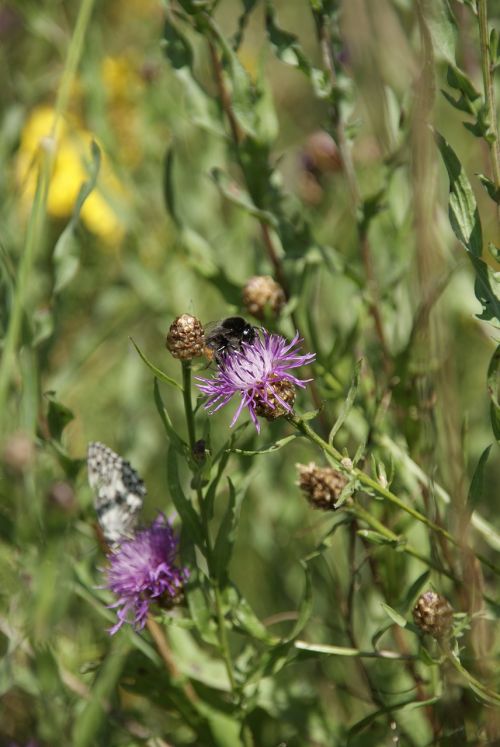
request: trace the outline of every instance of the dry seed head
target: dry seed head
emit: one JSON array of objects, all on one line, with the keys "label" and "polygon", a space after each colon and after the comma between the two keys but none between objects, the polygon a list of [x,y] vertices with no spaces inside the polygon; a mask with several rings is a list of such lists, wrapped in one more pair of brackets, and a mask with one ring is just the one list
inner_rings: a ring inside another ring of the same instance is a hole
[{"label": "dry seed head", "polygon": [[[292,411],[295,399],[295,387],[293,383],[285,379],[279,380],[269,385],[266,392],[266,400],[260,396],[255,397],[255,413],[259,416],[264,417],[268,420],[273,420],[290,413]],[[289,406],[289,409],[285,408],[277,398],[276,395]]]},{"label": "dry seed head", "polygon": [[311,461],[308,465],[296,464],[299,475],[299,485],[309,503],[315,508],[326,510],[334,510],[337,502],[343,489],[347,483],[346,477],[340,472],[330,467],[320,467]]},{"label": "dry seed head", "polygon": [[281,286],[270,276],[265,276],[254,276],[249,279],[244,286],[242,296],[244,305],[250,314],[261,320],[265,319],[268,315],[278,317],[285,303],[286,299],[285,294]]},{"label": "dry seed head", "polygon": [[433,591],[425,591],[418,599],[413,611],[413,617],[416,625],[425,633],[427,633],[437,639],[443,638],[450,632],[453,620],[453,609],[445,597]]},{"label": "dry seed head", "polygon": [[202,324],[197,318],[188,314],[183,314],[177,317],[171,325],[166,340],[166,346],[174,358],[188,360],[202,355],[204,350],[204,333]]}]

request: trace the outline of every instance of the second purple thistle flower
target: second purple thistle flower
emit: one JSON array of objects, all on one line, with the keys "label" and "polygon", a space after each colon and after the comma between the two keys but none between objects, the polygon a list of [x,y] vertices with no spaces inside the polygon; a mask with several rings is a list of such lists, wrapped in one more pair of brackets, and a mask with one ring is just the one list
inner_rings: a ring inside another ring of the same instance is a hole
[{"label": "second purple thistle flower", "polygon": [[246,406],[258,433],[261,431],[257,415],[271,420],[293,411],[296,387],[304,388],[311,379],[303,380],[296,377],[291,371],[301,366],[312,363],[316,357],[314,353],[300,354],[300,345],[302,341],[297,333],[290,343],[284,337],[270,333],[262,329],[252,343],[242,343],[241,349],[228,352],[219,363],[217,372],[213,378],[197,377],[197,386],[208,397],[205,407],[212,414],[227,404],[236,395],[240,394],[240,401],[231,423],[232,427]]}]

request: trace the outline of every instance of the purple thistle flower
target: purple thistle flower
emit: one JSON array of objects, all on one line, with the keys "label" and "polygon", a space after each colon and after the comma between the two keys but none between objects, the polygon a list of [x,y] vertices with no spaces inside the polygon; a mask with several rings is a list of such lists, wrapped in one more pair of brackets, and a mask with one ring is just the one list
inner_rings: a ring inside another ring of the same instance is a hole
[{"label": "purple thistle flower", "polygon": [[272,334],[263,329],[253,342],[241,344],[241,349],[231,351],[225,355],[218,367],[216,375],[210,379],[197,377],[198,387],[208,397],[205,407],[212,414],[228,403],[234,395],[239,394],[241,399],[231,423],[232,428],[245,406],[247,407],[257,432],[261,432],[257,415],[263,415],[271,419],[292,411],[295,385],[302,388],[312,379],[302,380],[293,375],[289,370],[311,363],[315,358],[314,354],[298,354],[298,348],[302,341],[297,333],[291,342],[278,335]]},{"label": "purple thistle flower", "polygon": [[187,569],[181,569],[175,565],[175,557],[177,552],[178,540],[169,522],[160,514],[150,527],[136,532],[135,537],[121,541],[121,546],[108,554],[109,567],[107,571],[107,587],[119,598],[109,608],[118,608],[117,613],[118,621],[109,631],[111,635],[117,632],[125,622],[132,622],[136,629],[142,629],[145,625],[150,605],[155,600],[172,605],[178,602],[182,595],[182,587],[189,575]]}]

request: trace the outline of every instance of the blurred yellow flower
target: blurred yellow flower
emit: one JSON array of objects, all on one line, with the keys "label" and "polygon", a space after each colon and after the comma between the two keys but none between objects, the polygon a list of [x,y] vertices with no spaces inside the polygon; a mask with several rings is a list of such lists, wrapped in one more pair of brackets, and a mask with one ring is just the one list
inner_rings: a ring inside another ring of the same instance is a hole
[{"label": "blurred yellow flower", "polygon": [[[51,140],[51,144],[55,149],[55,161],[47,199],[47,212],[52,217],[62,219],[70,216],[82,184],[88,179],[88,171],[85,164],[89,161],[93,136],[76,121],[69,118],[60,118],[56,132]],[[81,218],[86,227],[107,243],[118,243],[123,237],[125,229],[113,205],[125,202],[125,193],[101,148],[101,165],[97,186],[84,203],[81,213]],[[39,106],[33,110],[27,120],[22,133],[16,166],[16,177],[21,188],[23,208],[28,209],[31,205],[36,187],[39,160],[42,147],[47,147],[54,119],[54,109],[49,106]]]}]

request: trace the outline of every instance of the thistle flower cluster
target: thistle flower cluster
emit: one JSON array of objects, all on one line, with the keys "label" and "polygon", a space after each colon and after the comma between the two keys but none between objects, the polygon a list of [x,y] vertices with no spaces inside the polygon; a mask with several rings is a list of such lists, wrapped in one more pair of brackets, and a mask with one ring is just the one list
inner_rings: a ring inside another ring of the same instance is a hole
[{"label": "thistle flower cluster", "polygon": [[156,602],[169,608],[179,603],[182,599],[183,584],[188,578],[188,571],[177,566],[175,562],[178,546],[178,541],[169,522],[161,513],[149,528],[137,531],[133,538],[122,541],[118,549],[111,551],[108,555],[107,586],[116,596],[118,600],[109,607],[117,609],[118,622],[108,631],[113,635],[127,622],[131,622],[137,630],[144,628],[151,603]]},{"label": "thistle flower cluster", "polygon": [[272,419],[292,412],[295,396],[295,387],[304,388],[311,379],[301,380],[290,372],[294,369],[310,363],[316,358],[314,354],[299,354],[300,341],[298,332],[290,343],[279,335],[271,334],[262,328],[252,343],[242,343],[240,350],[235,350],[223,357],[213,378],[196,377],[198,388],[208,397],[205,407],[212,414],[229,403],[232,398],[239,395],[240,401],[232,420],[231,428],[246,406],[257,431],[261,432],[257,415]]}]

